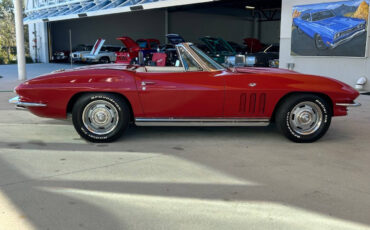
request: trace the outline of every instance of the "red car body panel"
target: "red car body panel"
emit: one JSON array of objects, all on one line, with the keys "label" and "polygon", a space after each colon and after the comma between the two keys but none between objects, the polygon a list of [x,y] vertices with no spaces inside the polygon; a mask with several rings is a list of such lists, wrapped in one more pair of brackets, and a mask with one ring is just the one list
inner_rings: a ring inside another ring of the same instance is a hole
[{"label": "red car body panel", "polygon": [[[356,90],[342,82],[327,78],[301,74],[286,70],[258,68],[237,68],[232,71],[163,73],[135,72],[136,66],[131,66],[115,64],[82,67],[77,69],[51,73],[26,82],[18,86],[16,90],[22,102],[45,103],[47,107],[29,107],[30,111],[38,116],[56,118],[66,118],[68,106],[74,96],[86,92],[107,92],[121,94],[127,99],[133,111],[134,117],[161,118],[192,118],[196,117],[201,118],[271,118],[279,101],[288,94],[298,92],[310,92],[325,95],[332,101],[333,116],[342,116],[347,114],[346,107],[334,105],[338,103],[352,103],[359,94]],[[148,84],[143,86],[143,82]]]},{"label": "red car body panel", "polygon": [[150,51],[155,50],[153,49],[155,48],[151,47],[151,43],[156,43],[159,47],[160,43],[159,40],[155,39],[139,39],[136,41],[144,41],[147,43],[147,47],[143,48],[138,45],[134,40],[129,37],[120,37],[116,39],[119,40],[126,46],[127,50],[128,51],[120,52],[116,52],[117,58],[115,63],[128,64],[130,64],[131,60],[137,57],[138,57],[139,50],[140,51]]}]

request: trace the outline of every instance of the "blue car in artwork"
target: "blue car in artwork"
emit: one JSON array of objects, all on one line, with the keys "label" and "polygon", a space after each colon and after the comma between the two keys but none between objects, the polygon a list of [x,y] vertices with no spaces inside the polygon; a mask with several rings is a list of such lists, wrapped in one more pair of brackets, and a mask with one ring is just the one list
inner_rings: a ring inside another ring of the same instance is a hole
[{"label": "blue car in artwork", "polygon": [[355,37],[365,32],[366,30],[366,20],[360,19],[341,16],[336,15],[333,10],[325,9],[316,9],[314,10],[306,10],[301,12],[299,16],[293,19],[293,24],[297,27],[298,31],[306,34],[310,37],[314,39],[315,44],[316,48],[322,50],[330,48],[333,49],[338,46],[353,39]]}]

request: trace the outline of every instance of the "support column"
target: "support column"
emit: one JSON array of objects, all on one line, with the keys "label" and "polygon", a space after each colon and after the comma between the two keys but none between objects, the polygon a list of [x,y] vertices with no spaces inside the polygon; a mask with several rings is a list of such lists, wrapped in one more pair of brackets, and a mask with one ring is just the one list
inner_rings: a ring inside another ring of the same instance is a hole
[{"label": "support column", "polygon": [[26,61],[25,57],[24,36],[23,19],[22,4],[22,0],[14,0],[14,8],[15,20],[16,38],[17,54],[18,74],[18,79],[22,81],[26,80]]},{"label": "support column", "polygon": [[255,15],[254,20],[253,32],[253,36],[254,38],[259,39],[260,32],[259,28],[260,30],[259,17],[258,19],[257,15]]},{"label": "support column", "polygon": [[166,7],[165,12],[165,44],[169,43],[168,42],[167,35],[169,31],[169,22],[168,17],[169,19],[168,14],[168,10]]}]

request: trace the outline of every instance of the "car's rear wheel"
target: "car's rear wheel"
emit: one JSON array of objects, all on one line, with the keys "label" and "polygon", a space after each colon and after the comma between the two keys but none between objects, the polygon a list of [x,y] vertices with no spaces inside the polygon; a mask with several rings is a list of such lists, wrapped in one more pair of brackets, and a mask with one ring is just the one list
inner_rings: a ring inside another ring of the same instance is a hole
[{"label": "car's rear wheel", "polygon": [[316,141],[326,133],[331,123],[332,111],[329,103],[321,97],[313,94],[302,94],[288,97],[282,105],[278,109],[275,116],[276,124],[278,128],[286,137],[295,142],[302,143],[308,143]]},{"label": "car's rear wheel", "polygon": [[74,126],[79,135],[85,139],[92,142],[110,142],[120,137],[128,127],[130,114],[129,109],[125,101],[117,95],[105,93],[89,93],[81,96],[73,106],[72,117]]},{"label": "car's rear wheel", "polygon": [[324,50],[328,48],[325,44],[321,36],[322,35],[316,34],[314,40],[315,40],[315,44],[316,48],[320,50]]},{"label": "car's rear wheel", "polygon": [[107,57],[102,57],[99,59],[99,63],[107,64],[110,63],[110,59]]}]

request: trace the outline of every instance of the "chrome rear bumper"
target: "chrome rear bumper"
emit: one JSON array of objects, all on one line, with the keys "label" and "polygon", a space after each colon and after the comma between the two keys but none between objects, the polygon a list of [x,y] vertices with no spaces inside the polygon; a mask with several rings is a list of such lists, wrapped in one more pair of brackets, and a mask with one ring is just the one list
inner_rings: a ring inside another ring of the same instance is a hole
[{"label": "chrome rear bumper", "polygon": [[356,102],[352,102],[354,103],[336,103],[337,106],[350,107],[357,107],[361,106],[361,104]]},{"label": "chrome rear bumper", "polygon": [[16,97],[9,99],[9,103],[14,104],[15,104],[16,108],[19,109],[26,109],[28,107],[45,107],[48,105],[41,103],[24,102],[22,102],[20,101],[19,96],[16,96]]}]

